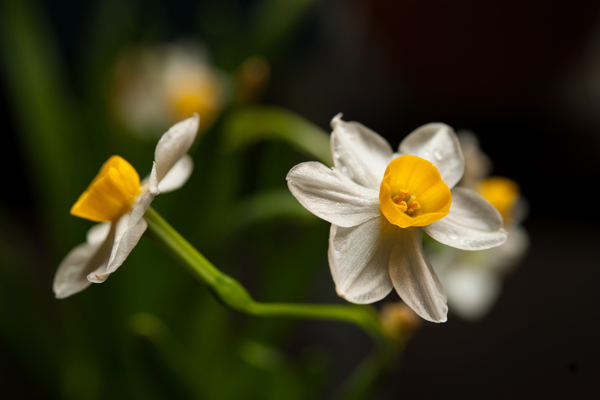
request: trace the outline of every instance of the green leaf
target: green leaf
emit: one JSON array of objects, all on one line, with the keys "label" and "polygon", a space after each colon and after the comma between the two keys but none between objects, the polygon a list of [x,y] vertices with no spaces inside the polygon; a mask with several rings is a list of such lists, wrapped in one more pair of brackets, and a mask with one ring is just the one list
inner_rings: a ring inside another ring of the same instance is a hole
[{"label": "green leaf", "polygon": [[254,106],[235,111],[230,114],[224,124],[223,133],[223,146],[226,151],[240,150],[260,140],[279,140],[284,141],[297,150],[328,165],[332,165],[329,135],[322,129],[298,115],[288,110],[272,106]]},{"label": "green leaf", "polygon": [[72,223],[65,218],[71,205],[77,197],[79,177],[82,173],[78,160],[85,160],[84,147],[79,144],[82,137],[77,121],[79,112],[75,112],[73,101],[67,94],[62,65],[52,33],[46,21],[36,8],[27,0],[7,0],[0,2],[0,60],[16,117],[20,134],[19,138],[23,147],[34,174],[36,189],[41,198],[41,207],[54,234],[49,239],[65,248],[67,244],[74,243],[73,229],[68,229]]},{"label": "green leaf", "polygon": [[301,22],[316,2],[315,0],[264,0],[258,4],[253,13],[249,30],[251,41],[250,49],[253,50],[252,54],[259,54],[267,56],[277,51],[286,42],[290,35]]}]

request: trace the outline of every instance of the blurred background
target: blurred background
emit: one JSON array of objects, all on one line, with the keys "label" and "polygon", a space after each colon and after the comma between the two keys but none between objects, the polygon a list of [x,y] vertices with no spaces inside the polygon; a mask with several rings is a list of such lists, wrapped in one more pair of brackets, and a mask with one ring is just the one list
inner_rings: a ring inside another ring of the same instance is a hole
[{"label": "blurred background", "polygon": [[[431,121],[476,133],[481,149],[493,162],[492,174],[516,180],[529,211],[523,223],[531,241],[527,252],[503,279],[500,296],[481,319],[464,319],[450,309],[447,324],[422,323],[391,372],[383,375],[369,398],[393,399],[405,396],[484,398],[596,398],[600,331],[595,305],[600,304],[599,232],[594,193],[600,181],[600,3],[508,0],[500,3],[473,1],[332,1],[302,0],[140,1],[0,0],[0,71],[4,183],[0,203],[0,393],[3,398],[46,399],[163,398],[254,399],[332,398],[372,347],[369,337],[353,326],[335,322],[253,318],[228,311],[158,247],[144,237],[119,272],[104,283],[64,300],[53,299],[52,280],[58,265],[71,248],[82,242],[92,223],[68,215],[71,206],[109,156],[119,153],[143,176],[150,172],[156,140],[175,122],[196,111],[202,116],[201,132],[191,152],[196,166],[191,179],[180,191],[158,197],[152,206],[218,267],[242,282],[258,301],[344,303],[335,293],[326,258],[329,224],[307,213],[288,192],[284,176],[298,162],[317,159],[327,163],[329,122],[338,111],[384,136],[394,148],[411,130]],[[399,300],[393,292],[386,301]]]}]

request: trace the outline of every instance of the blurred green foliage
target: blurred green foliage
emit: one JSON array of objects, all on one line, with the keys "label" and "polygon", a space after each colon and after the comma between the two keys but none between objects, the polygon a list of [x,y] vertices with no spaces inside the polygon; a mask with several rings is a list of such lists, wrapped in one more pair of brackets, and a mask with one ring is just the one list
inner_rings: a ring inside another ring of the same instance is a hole
[{"label": "blurred green foliage", "polygon": [[[69,208],[108,157],[117,152],[133,164],[143,176],[150,171],[155,144],[128,134],[111,116],[108,105],[111,74],[120,51],[137,40],[157,41],[152,28],[139,21],[143,2],[110,0],[94,2],[82,39],[81,62],[76,65],[76,81],[70,80],[56,38],[39,4],[31,0],[1,0],[0,5],[0,65],[14,117],[19,145],[26,158],[28,183],[34,196],[26,223],[0,203],[0,307],[1,391],[9,397],[83,399],[125,398],[288,399],[316,398],[332,388],[326,383],[332,373],[327,349],[315,347],[298,354],[288,354],[297,321],[249,318],[229,312],[160,249],[144,238],[115,277],[64,300],[55,300],[51,291],[52,276],[60,261],[71,248],[83,241],[91,223],[68,216]],[[328,224],[310,215],[287,191],[285,173],[306,155],[330,164],[328,135],[320,128],[287,110],[253,104],[232,103],[215,126],[198,139],[194,149],[195,171],[184,189],[158,198],[153,206],[202,252],[223,270],[241,280],[259,301],[299,302],[310,297],[316,271],[325,268]],[[266,0],[254,2],[249,12],[240,13],[241,5],[231,0],[200,3],[198,34],[213,53],[218,67],[232,73],[248,56],[259,55],[274,61],[284,49],[285,42],[310,10],[314,0]]]}]

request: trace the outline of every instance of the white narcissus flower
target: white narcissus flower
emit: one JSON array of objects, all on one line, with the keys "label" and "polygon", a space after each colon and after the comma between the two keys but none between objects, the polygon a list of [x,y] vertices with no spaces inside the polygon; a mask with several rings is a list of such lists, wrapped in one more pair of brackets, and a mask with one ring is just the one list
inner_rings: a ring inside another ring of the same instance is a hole
[{"label": "white narcissus flower", "polygon": [[446,295],[428,260],[424,257],[422,245],[422,230],[441,243],[465,250],[480,250],[495,247],[505,242],[507,237],[501,215],[492,205],[472,190],[454,187],[463,176],[464,162],[457,136],[448,125],[436,123],[425,125],[414,131],[401,142],[398,153],[394,153],[387,141],[371,130],[356,122],[344,122],[339,114],[332,121],[331,149],[335,167],[331,169],[317,162],[308,162],[297,165],[287,175],[288,187],[301,204],[317,216],[331,223],[328,255],[330,267],[338,295],[353,303],[366,304],[383,299],[395,288],[402,300],[424,319],[443,323],[447,318]]},{"label": "white narcissus flower", "polygon": [[228,77],[213,67],[209,62],[206,52],[199,44],[191,42],[165,45],[144,46],[130,49],[123,54],[116,66],[113,86],[111,91],[115,114],[128,130],[142,137],[151,137],[162,132],[162,128],[172,124],[195,113],[199,114],[202,121],[201,131],[206,131],[217,119],[226,103],[228,94]]},{"label": "white narcissus flower", "polygon": [[194,167],[191,158],[186,154],[194,141],[199,127],[199,115],[195,115],[172,126],[160,139],[155,150],[155,160],[148,180],[141,183],[138,173],[129,163],[119,156],[113,156],[103,165],[99,173],[71,209],[71,214],[97,222],[103,222],[93,227],[88,233],[86,242],[74,248],[60,264],[54,278],[53,290],[57,298],[64,298],[79,292],[91,284],[104,282],[109,276],[119,268],[136,245],[148,226],[143,216],[156,195],[179,188],[187,181]]}]

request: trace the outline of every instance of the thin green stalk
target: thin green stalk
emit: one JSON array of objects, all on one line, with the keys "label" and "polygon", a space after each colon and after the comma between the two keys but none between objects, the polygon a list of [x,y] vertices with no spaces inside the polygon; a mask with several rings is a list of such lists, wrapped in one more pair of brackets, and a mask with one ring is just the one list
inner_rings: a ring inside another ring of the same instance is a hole
[{"label": "thin green stalk", "polygon": [[386,335],[377,313],[372,307],[353,305],[326,305],[308,304],[262,303],[256,302],[242,285],[236,280],[220,271],[214,266],[161,217],[154,209],[149,208],[144,217],[149,227],[147,234],[155,241],[165,249],[197,278],[208,286],[217,299],[230,309],[256,316],[272,317],[276,316],[339,321],[348,322],[359,326],[381,343],[386,341]]}]

